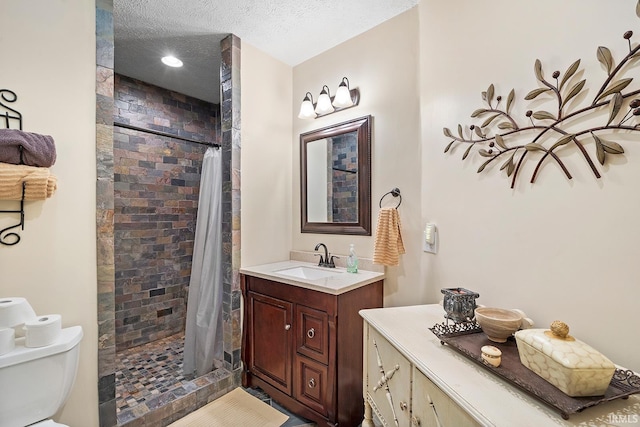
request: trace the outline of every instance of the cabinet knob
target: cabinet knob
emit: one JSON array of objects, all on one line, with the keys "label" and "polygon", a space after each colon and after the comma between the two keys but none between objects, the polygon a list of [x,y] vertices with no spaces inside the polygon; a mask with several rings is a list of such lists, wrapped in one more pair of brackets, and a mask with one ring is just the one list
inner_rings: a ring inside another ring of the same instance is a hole
[{"label": "cabinet knob", "polygon": [[402,402],[402,400],[399,404],[401,410],[404,411],[406,410],[408,406],[406,402]]},{"label": "cabinet knob", "polygon": [[315,332],[314,328],[312,328],[307,331],[307,335],[310,339],[314,338],[315,334]]},{"label": "cabinet knob", "polygon": [[418,427],[422,426],[421,425],[420,419],[418,417],[414,416],[412,416],[411,421],[412,425]]},{"label": "cabinet knob", "polygon": [[290,324],[286,324],[284,328],[284,329],[288,331],[289,329],[290,331],[291,326]]},{"label": "cabinet knob", "polygon": [[315,379],[314,380],[313,378],[309,380],[308,384],[309,388],[315,388],[316,384]]}]

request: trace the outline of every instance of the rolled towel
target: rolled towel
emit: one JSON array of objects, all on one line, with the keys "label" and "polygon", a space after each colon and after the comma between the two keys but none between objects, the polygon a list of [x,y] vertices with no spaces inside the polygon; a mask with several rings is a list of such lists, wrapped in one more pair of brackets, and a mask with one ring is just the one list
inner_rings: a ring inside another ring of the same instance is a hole
[{"label": "rolled towel", "polygon": [[25,182],[25,187],[24,200],[43,200],[52,196],[55,192],[57,188],[57,178],[51,174],[49,168],[44,168],[20,165],[15,165],[4,163],[0,163],[0,200],[22,200],[22,183]]},{"label": "rolled towel", "polygon": [[[37,167],[51,167],[56,162],[56,152],[54,140],[51,136],[31,133],[13,129],[0,129],[0,162],[8,163],[17,165],[20,164]],[[20,146],[23,148],[22,161],[20,155]]]}]

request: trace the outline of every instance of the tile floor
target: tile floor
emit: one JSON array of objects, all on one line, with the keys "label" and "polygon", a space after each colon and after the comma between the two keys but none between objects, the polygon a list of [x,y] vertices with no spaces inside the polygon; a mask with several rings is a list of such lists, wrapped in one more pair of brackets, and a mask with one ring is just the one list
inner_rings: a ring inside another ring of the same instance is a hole
[{"label": "tile floor", "polygon": [[[204,377],[192,379],[186,378],[182,372],[184,337],[181,333],[157,341],[116,353],[116,412],[119,426],[130,423],[136,418],[198,389],[209,384],[217,376],[230,374],[223,369],[216,370]],[[260,389],[247,391],[284,413],[290,417],[283,427],[315,427],[315,424],[295,416],[279,405]]]},{"label": "tile floor", "polygon": [[164,393],[177,386],[181,386],[186,381],[182,369],[184,334],[177,334],[146,345],[136,347],[117,353],[116,360],[116,404],[118,413],[134,407]]}]

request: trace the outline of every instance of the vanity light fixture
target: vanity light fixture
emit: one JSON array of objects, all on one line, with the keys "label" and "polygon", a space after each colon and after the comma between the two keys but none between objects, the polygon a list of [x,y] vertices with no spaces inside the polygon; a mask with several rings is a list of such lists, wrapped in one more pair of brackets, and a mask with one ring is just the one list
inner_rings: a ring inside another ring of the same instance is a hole
[{"label": "vanity light fixture", "polygon": [[317,116],[314,110],[314,107],[312,95],[310,92],[307,92],[303,100],[298,117],[302,119],[311,119]]},{"label": "vanity light fixture", "polygon": [[300,108],[298,118],[303,119],[312,119],[355,106],[359,104],[359,92],[357,88],[349,89],[349,80],[344,76],[337,89],[335,97],[330,97],[329,87],[326,85],[323,86],[316,105],[314,104],[312,96],[310,92],[306,93]]},{"label": "vanity light fixture", "polygon": [[349,88],[349,80],[344,76],[336,92],[332,105],[337,108],[346,108],[350,107],[354,105],[354,101],[352,99]]},{"label": "vanity light fixture", "polygon": [[329,93],[329,89],[327,85],[324,85],[320,94],[318,100],[315,110],[316,114],[320,115],[324,115],[332,113],[336,109],[332,106],[332,102]]},{"label": "vanity light fixture", "polygon": [[183,66],[183,62],[179,59],[173,56],[165,56],[161,58],[161,61],[166,65],[172,67],[181,67]]}]

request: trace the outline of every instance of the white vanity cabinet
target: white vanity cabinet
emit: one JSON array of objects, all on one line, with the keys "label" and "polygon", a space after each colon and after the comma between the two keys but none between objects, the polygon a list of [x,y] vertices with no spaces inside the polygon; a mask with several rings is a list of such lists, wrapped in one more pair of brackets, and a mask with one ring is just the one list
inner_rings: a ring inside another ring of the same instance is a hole
[{"label": "white vanity cabinet", "polygon": [[414,426],[454,426],[459,427],[476,426],[480,425],[475,420],[415,367],[413,367],[412,402],[412,421]]},{"label": "white vanity cabinet", "polygon": [[[367,414],[371,414],[370,407],[384,426],[397,426],[403,427],[448,426],[462,427],[479,425],[421,372],[370,324],[365,323],[365,374],[364,378],[365,390],[365,398],[369,407],[365,406],[365,419],[362,427],[372,427],[371,418],[367,419]],[[385,376],[387,382],[381,380]]]},{"label": "white vanity cabinet", "polygon": [[[410,417],[411,388],[412,366],[407,359],[403,356],[374,328],[367,326],[364,331],[365,343],[365,360],[363,365],[365,369],[364,383],[366,392],[366,399],[374,410],[380,420],[386,420],[386,425],[393,426],[396,418],[399,426],[408,426]],[[381,383],[383,372],[387,379],[386,384]]]},{"label": "white vanity cabinet", "polygon": [[[640,426],[640,394],[634,394],[625,399],[618,399],[591,407],[571,415],[568,420],[563,419],[559,412],[514,386],[441,342],[428,328],[444,321],[444,310],[438,304],[360,310],[360,316],[364,319],[363,342],[363,379],[364,417],[361,427],[374,427],[374,417],[387,427],[423,427],[427,426],[446,427],[487,426],[507,427],[598,426],[602,425],[623,427]],[[383,374],[387,381],[381,381]]]}]

